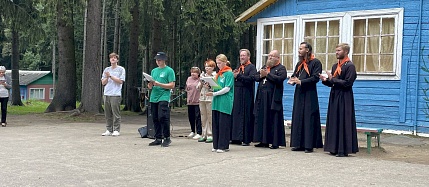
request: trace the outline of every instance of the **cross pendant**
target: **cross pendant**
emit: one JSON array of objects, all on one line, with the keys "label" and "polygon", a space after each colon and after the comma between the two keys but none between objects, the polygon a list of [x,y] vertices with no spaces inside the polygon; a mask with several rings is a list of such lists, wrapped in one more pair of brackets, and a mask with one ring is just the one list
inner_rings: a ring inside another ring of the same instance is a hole
[{"label": "cross pendant", "polygon": [[266,81],[266,78],[264,78],[263,83],[264,85]]}]

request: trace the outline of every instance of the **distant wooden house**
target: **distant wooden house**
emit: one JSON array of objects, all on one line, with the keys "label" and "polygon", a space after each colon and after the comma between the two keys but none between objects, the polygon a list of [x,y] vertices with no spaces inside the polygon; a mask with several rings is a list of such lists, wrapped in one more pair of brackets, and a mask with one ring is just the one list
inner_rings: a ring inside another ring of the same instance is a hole
[{"label": "distant wooden house", "polygon": [[[19,80],[21,99],[24,100],[41,100],[47,102],[51,102],[53,98],[54,94],[53,85],[53,74],[49,71],[29,71],[19,70]],[[11,77],[11,70],[7,70],[5,74]]]},{"label": "distant wooden house", "polygon": [[[301,42],[306,41],[312,44],[316,58],[320,59],[324,70],[329,70],[336,61],[335,54],[335,46],[341,42],[349,43],[351,47],[349,56],[356,66],[358,78],[354,85],[356,116],[358,126],[365,126],[417,133],[429,133],[429,124],[428,111],[429,103],[427,90],[429,85],[424,79],[429,77],[428,72],[421,70],[429,60],[429,0],[355,0],[351,1],[337,0],[261,0],[240,15],[236,20],[248,22],[257,25],[256,48],[256,65],[258,69],[264,64],[270,51],[276,49],[280,51],[281,63],[286,66],[289,76],[298,61],[297,50]],[[284,116],[286,120],[291,120],[294,87],[287,85],[285,80],[284,99]],[[322,123],[325,123],[329,92],[328,88],[319,83],[318,87],[319,101]]]}]

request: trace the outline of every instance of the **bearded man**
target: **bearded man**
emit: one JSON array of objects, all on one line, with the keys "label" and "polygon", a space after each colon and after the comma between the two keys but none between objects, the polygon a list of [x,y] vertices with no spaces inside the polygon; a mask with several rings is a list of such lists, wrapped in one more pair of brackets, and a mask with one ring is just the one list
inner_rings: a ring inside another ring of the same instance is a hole
[{"label": "bearded man", "polygon": [[257,147],[264,147],[273,149],[277,149],[280,146],[286,146],[283,110],[282,100],[283,96],[283,83],[287,76],[286,68],[280,63],[280,56],[278,50],[274,50],[269,53],[267,63],[262,68],[254,77],[257,82],[259,82],[255,103],[254,114],[255,115],[254,142],[260,142],[254,146]]},{"label": "bearded man", "polygon": [[232,115],[233,120],[232,124],[231,139],[231,144],[243,145],[244,146],[249,146],[253,139],[253,135],[254,117],[252,112],[254,105],[255,82],[253,78],[257,71],[254,65],[250,61],[250,51],[247,49],[240,49],[240,65],[235,69],[233,74],[235,79],[234,84],[234,99]]},{"label": "bearded man", "polygon": [[322,63],[316,58],[315,58],[312,52],[312,46],[306,42],[301,42],[299,49],[299,56],[300,60],[297,64],[294,72],[288,82],[288,83],[295,86],[294,99],[293,106],[291,135],[290,146],[292,147],[291,151],[305,151],[305,153],[312,153],[314,148],[322,148],[323,146],[322,138],[319,106],[317,88],[317,84],[319,81],[319,75],[322,71]]}]

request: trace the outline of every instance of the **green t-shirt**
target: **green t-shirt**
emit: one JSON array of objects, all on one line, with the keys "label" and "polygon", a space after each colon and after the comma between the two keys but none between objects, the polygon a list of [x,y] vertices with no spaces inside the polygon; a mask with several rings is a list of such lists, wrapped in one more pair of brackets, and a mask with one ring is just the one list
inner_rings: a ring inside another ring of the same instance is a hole
[{"label": "green t-shirt", "polygon": [[[234,77],[232,71],[228,71],[226,72],[225,72],[215,80],[218,84],[220,86],[223,88],[225,87],[229,87],[230,89],[228,92],[222,95],[215,96],[213,97],[212,106],[212,110],[214,110],[231,115],[233,106],[234,94]],[[219,89],[214,89],[215,92],[221,90]]]},{"label": "green t-shirt", "polygon": [[[151,73],[152,78],[160,83],[166,84],[171,82],[175,82],[175,73],[173,69],[168,66],[163,67],[165,68],[160,68],[158,67],[152,70]],[[170,102],[170,100],[171,94],[170,89],[165,89],[161,87],[157,86],[153,86],[152,89],[150,96],[150,102],[157,103],[160,101],[166,101]]]}]

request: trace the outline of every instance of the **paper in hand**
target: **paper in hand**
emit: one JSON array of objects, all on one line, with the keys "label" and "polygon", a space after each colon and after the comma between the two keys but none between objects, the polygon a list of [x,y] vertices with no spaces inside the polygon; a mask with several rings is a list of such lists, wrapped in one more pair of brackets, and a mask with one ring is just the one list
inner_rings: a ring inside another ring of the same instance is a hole
[{"label": "paper in hand", "polygon": [[144,76],[146,80],[150,82],[155,81],[152,77],[152,76],[144,72],[143,71],[143,76]]},{"label": "paper in hand", "polygon": [[221,89],[222,87],[217,84],[212,77],[201,77],[202,80],[208,83],[209,83],[209,85],[213,88],[217,89]]}]

